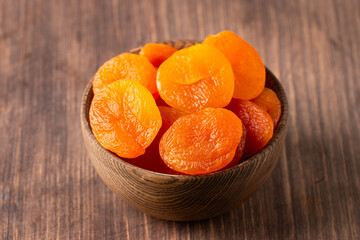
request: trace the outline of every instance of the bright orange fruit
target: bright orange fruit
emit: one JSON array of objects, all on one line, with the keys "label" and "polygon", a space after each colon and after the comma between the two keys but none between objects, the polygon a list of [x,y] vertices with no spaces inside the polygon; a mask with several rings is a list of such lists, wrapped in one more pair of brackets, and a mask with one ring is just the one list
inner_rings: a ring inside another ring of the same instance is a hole
[{"label": "bright orange fruit", "polygon": [[258,53],[251,45],[231,31],[224,31],[214,35],[209,35],[202,44],[215,47],[221,51],[227,58],[230,62],[235,76],[235,88],[233,97],[238,99],[249,100],[255,98],[263,91],[265,84],[265,67]]},{"label": "bright orange fruit", "polygon": [[239,163],[243,155],[244,150],[246,141],[246,129],[244,125],[242,125],[242,129],[243,131],[240,142],[236,150],[235,155],[232,161],[226,166],[222,169],[227,169],[233,167]]},{"label": "bright orange fruit", "polygon": [[89,113],[90,124],[95,137],[103,147],[115,153],[121,157],[130,158],[134,158],[140,155],[144,154],[145,150],[152,142],[159,130],[162,124],[161,115],[153,97],[150,92],[137,81],[125,79],[121,79],[107,85],[102,91],[95,95],[92,101]]},{"label": "bright orange fruit", "polygon": [[240,118],[246,129],[246,136],[244,152],[244,157],[250,156],[254,154],[260,150],[266,145],[273,135],[273,129],[274,129],[272,120],[269,114],[262,108],[256,104],[250,101],[237,99],[233,99],[227,107],[229,109],[232,111]]},{"label": "bright orange fruit", "polygon": [[106,62],[99,68],[94,77],[93,82],[93,90],[95,95],[101,91],[109,84],[117,80],[122,79],[130,79],[134,80],[138,82],[149,90],[152,94],[157,95],[156,82],[156,70],[146,57],[137,54],[127,53],[123,53],[111,59]]},{"label": "bright orange fruit", "polygon": [[203,174],[213,172],[223,168],[231,162],[239,145],[242,134],[242,124],[240,119],[233,113],[227,109],[217,108],[206,108],[198,112],[184,116],[175,121],[162,137],[160,141],[159,151],[161,157],[168,167],[176,171],[192,175],[199,174]]},{"label": "bright orange fruit", "polygon": [[159,143],[162,136],[175,121],[181,117],[186,115],[187,113],[177,109],[171,107],[163,106],[159,106],[159,110],[161,115],[162,121],[162,125],[156,137],[149,147],[146,150],[145,154],[138,157],[134,159],[126,160],[130,163],[141,168],[161,173],[170,174],[175,174],[177,175],[184,174],[169,168],[164,162],[161,158],[159,152]]},{"label": "bright orange fruit", "polygon": [[162,119],[162,126],[158,134],[162,136],[171,126],[176,120],[183,116],[187,115],[187,113],[178,109],[166,106],[158,106]]},{"label": "bright orange fruit", "polygon": [[272,119],[275,128],[277,125],[281,115],[281,103],[277,96],[275,92],[269,88],[264,88],[263,92],[262,92],[257,98],[250,100],[255,103],[264,109],[269,114]]},{"label": "bright orange fruit", "polygon": [[160,43],[148,43],[143,47],[139,53],[139,55],[145,56],[152,64],[155,68],[157,68],[168,58],[175,52],[177,51],[177,49],[169,45],[164,44]]},{"label": "bright orange fruit", "polygon": [[220,51],[213,47],[199,44],[183,49],[176,52],[160,65],[157,75],[157,86],[160,96],[168,105],[186,112],[195,112],[208,107],[225,107],[231,100],[234,89],[234,77],[230,63]]}]

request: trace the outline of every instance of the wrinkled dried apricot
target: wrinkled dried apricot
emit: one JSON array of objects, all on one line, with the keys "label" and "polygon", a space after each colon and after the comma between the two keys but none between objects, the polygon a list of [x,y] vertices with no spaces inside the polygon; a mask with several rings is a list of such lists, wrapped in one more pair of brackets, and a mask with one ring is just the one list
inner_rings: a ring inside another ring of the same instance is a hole
[{"label": "wrinkled dried apricot", "polygon": [[240,119],[233,113],[227,109],[217,108],[207,108],[198,112],[181,117],[169,128],[161,138],[159,148],[160,156],[168,167],[176,171],[192,175],[199,174],[203,174],[213,172],[223,168],[231,162],[234,156],[242,135],[242,124]]},{"label": "wrinkled dried apricot", "polygon": [[245,147],[246,137],[246,129],[244,125],[242,125],[242,130],[243,130],[240,142],[236,150],[235,155],[233,159],[224,169],[227,169],[232,167],[238,164],[243,155],[244,147]]},{"label": "wrinkled dried apricot", "polygon": [[213,36],[208,36],[203,43],[179,50],[164,44],[148,43],[137,54],[125,53],[111,59],[103,64],[96,73],[93,80],[94,97],[92,101],[89,113],[90,124],[95,137],[103,147],[115,153],[133,165],[149,170],[170,174],[204,174],[233,167],[242,159],[252,155],[264,147],[272,137],[274,127],[278,123],[281,113],[281,104],[275,93],[271,89],[265,88],[265,67],[259,55],[252,46],[232,32],[225,31]]},{"label": "wrinkled dried apricot", "polygon": [[264,147],[268,142],[271,138],[273,134],[273,129],[274,129],[272,120],[269,114],[262,108],[254,103],[250,101],[237,99],[233,99],[227,107],[229,109],[232,111],[240,118],[246,129],[246,138],[244,152],[244,158],[252,155]]},{"label": "wrinkled dried apricot", "polygon": [[133,165],[147,170],[166,174],[170,174],[181,175],[182,173],[177,172],[171,169],[164,163],[159,154],[159,141],[155,140],[158,138],[155,138],[155,139],[151,144],[146,150],[145,154],[142,155],[136,158],[130,159],[124,159],[124,160]]},{"label": "wrinkled dried apricot", "polygon": [[115,153],[121,157],[134,158],[140,155],[144,154],[145,150],[151,143],[155,137],[161,126],[162,122],[160,113],[150,92],[137,81],[125,79],[121,79],[107,85],[102,91],[95,95],[92,101],[89,113],[90,124],[95,137],[103,147]]},{"label": "wrinkled dried apricot", "polygon": [[145,154],[138,157],[129,161],[128,162],[136,166],[152,171],[169,174],[177,174],[175,175],[183,174],[169,168],[164,162],[161,158],[159,152],[159,143],[162,136],[175,121],[179,118],[183,116],[187,115],[187,113],[177,109],[170,107],[163,106],[159,106],[159,110],[161,115],[162,121],[162,125],[156,137],[149,147],[146,150]]},{"label": "wrinkled dried apricot", "polygon": [[249,100],[255,98],[263,91],[265,84],[265,67],[257,51],[248,43],[234,33],[229,31],[224,31],[214,35],[210,35],[204,40],[203,44],[215,47],[221,51],[227,58],[230,62],[232,66],[235,78],[235,88],[233,97],[238,99]]},{"label": "wrinkled dried apricot", "polygon": [[188,112],[195,112],[207,107],[225,107],[231,100],[234,89],[234,77],[230,63],[220,51],[212,47],[198,44],[187,48],[183,49],[176,52],[160,65],[157,75],[157,88],[161,98],[169,105],[175,108]]},{"label": "wrinkled dried apricot", "polygon": [[139,53],[139,55],[145,56],[152,64],[155,68],[157,68],[168,58],[175,52],[177,51],[177,49],[169,45],[164,44],[160,43],[149,43],[144,46]]},{"label": "wrinkled dried apricot", "polygon": [[164,106],[160,106],[158,107],[162,118],[162,126],[160,130],[159,131],[158,135],[161,135],[165,133],[176,120],[183,116],[187,115],[187,113],[181,110],[170,107]]},{"label": "wrinkled dried apricot", "polygon": [[149,90],[152,94],[157,95],[156,82],[156,70],[146,57],[137,54],[127,53],[123,53],[111,59],[106,62],[99,68],[94,77],[93,82],[93,90],[95,95],[101,91],[109,84],[117,80],[122,79],[130,79],[134,80],[138,82]]},{"label": "wrinkled dried apricot", "polygon": [[277,125],[281,115],[281,103],[277,96],[275,92],[269,88],[264,88],[263,92],[257,97],[251,101],[255,103],[264,109],[269,114],[272,119],[275,128]]}]

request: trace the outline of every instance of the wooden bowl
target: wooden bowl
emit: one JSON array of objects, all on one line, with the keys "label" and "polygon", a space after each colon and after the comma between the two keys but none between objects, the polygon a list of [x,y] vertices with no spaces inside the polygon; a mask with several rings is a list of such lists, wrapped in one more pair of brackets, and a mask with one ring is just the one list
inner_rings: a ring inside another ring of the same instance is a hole
[{"label": "wooden bowl", "polygon": [[[284,142],[288,124],[288,105],[285,93],[280,83],[267,68],[266,73],[266,84],[276,92],[282,104],[282,115],[273,137],[264,148],[241,164],[228,169],[213,173],[199,176],[171,175],[149,171],[129,164],[113,153],[105,149],[98,143],[93,134],[89,122],[89,108],[93,97],[92,80],[87,86],[83,96],[81,107],[81,120],[82,132],[86,148],[93,165],[99,175],[108,187],[122,199],[137,209],[156,217],[167,220],[184,221],[199,220],[213,217],[228,211],[238,206],[247,198],[259,189],[270,175],[278,160]],[[164,42],[179,49],[195,44],[197,41],[176,40]],[[136,49],[131,51],[135,53],[140,49]]]}]

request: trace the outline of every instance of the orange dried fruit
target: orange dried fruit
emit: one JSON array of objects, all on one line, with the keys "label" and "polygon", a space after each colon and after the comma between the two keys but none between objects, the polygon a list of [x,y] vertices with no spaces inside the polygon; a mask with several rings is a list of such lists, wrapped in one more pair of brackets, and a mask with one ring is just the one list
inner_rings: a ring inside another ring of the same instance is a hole
[{"label": "orange dried fruit", "polygon": [[124,160],[133,165],[150,171],[162,173],[166,174],[170,174],[181,175],[182,173],[177,172],[171,169],[164,163],[159,154],[159,141],[156,141],[157,137],[146,150],[145,154],[133,159],[124,159]]},{"label": "orange dried fruit", "polygon": [[274,129],[272,120],[269,114],[262,108],[256,104],[250,101],[237,99],[233,99],[227,107],[229,109],[233,112],[240,118],[246,129],[246,138],[244,152],[243,156],[246,157],[253,155],[261,149],[266,145],[273,135],[273,129]]},{"label": "orange dried fruit", "polygon": [[198,112],[181,117],[167,130],[160,140],[159,151],[161,157],[168,167],[176,171],[192,175],[199,174],[204,174],[216,171],[223,168],[231,162],[234,156],[242,135],[242,124],[240,119],[233,113],[227,109],[217,108],[207,108]]},{"label": "orange dried fruit", "polygon": [[269,114],[272,119],[275,128],[277,125],[281,115],[281,103],[277,96],[275,92],[269,88],[265,87],[263,91],[259,96],[252,100],[251,101],[263,108]]},{"label": "orange dried fruit", "polygon": [[162,122],[160,113],[151,94],[146,88],[136,81],[125,79],[121,79],[107,85],[102,91],[95,95],[92,101],[89,113],[90,124],[95,137],[100,144],[105,148],[115,153],[121,157],[130,158],[134,158],[140,155],[144,154],[145,150],[151,143],[160,129]]},{"label": "orange dried fruit", "polygon": [[142,47],[142,48],[140,52],[139,51],[139,55],[145,56],[152,64],[155,68],[157,68],[168,58],[175,52],[177,51],[177,49],[169,45],[164,44],[160,43],[149,43]]},{"label": "orange dried fruit", "polygon": [[186,112],[195,112],[208,107],[225,107],[231,100],[234,89],[234,77],[230,63],[220,51],[213,47],[199,44],[183,49],[176,52],[160,65],[157,75],[157,86],[160,96],[168,105]]},{"label": "orange dried fruit", "polygon": [[171,107],[163,106],[159,106],[159,110],[161,115],[162,121],[162,125],[156,137],[149,147],[146,150],[145,154],[138,157],[129,161],[128,162],[136,166],[152,171],[168,174],[177,174],[175,175],[183,174],[169,168],[164,162],[161,158],[159,152],[159,143],[162,136],[175,121],[179,118],[183,116],[187,115],[187,113],[177,109]]},{"label": "orange dried fruit", "polygon": [[181,110],[166,106],[158,106],[162,119],[162,126],[160,130],[159,131],[158,135],[161,135],[165,133],[177,119],[184,116],[189,114]]},{"label": "orange dried fruit", "polygon": [[101,91],[109,84],[117,80],[122,79],[130,79],[134,80],[138,82],[149,90],[153,95],[157,95],[156,82],[156,70],[146,57],[137,54],[127,53],[123,53],[111,59],[106,62],[99,68],[94,77],[93,82],[93,90],[95,95]]},{"label": "orange dried fruit", "polygon": [[249,100],[255,98],[263,91],[265,84],[265,67],[258,53],[251,45],[234,33],[230,31],[224,31],[214,35],[210,35],[204,40],[203,44],[215,47],[223,53],[231,63],[235,78],[235,88],[233,97],[238,99]]},{"label": "orange dried fruit", "polygon": [[227,169],[233,167],[239,163],[241,158],[242,158],[244,149],[245,148],[246,136],[246,129],[243,124],[242,127],[242,129],[243,131],[240,142],[236,150],[235,155],[233,159],[224,169]]}]

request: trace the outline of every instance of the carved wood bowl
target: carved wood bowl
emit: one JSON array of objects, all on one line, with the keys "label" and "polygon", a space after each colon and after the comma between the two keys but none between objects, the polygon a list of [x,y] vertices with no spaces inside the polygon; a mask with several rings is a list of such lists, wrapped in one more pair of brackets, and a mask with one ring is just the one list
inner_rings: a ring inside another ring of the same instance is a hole
[{"label": "carved wood bowl", "polygon": [[[87,151],[93,165],[100,177],[111,190],[127,203],[140,210],[151,215],[162,219],[180,221],[189,221],[210,218],[228,211],[238,206],[261,187],[269,176],[277,162],[284,142],[288,124],[288,105],[286,95],[280,83],[267,68],[266,73],[266,85],[276,92],[282,104],[282,115],[273,137],[263,149],[245,161],[231,168],[213,173],[199,176],[175,175],[164,174],[150,171],[131,165],[113,153],[105,149],[98,143],[93,134],[89,122],[89,108],[93,97],[92,80],[88,84],[84,93],[81,105],[81,119],[82,133]],[[196,41],[175,40],[164,42],[179,49],[198,43]],[[137,54],[140,48],[130,51]]]}]

